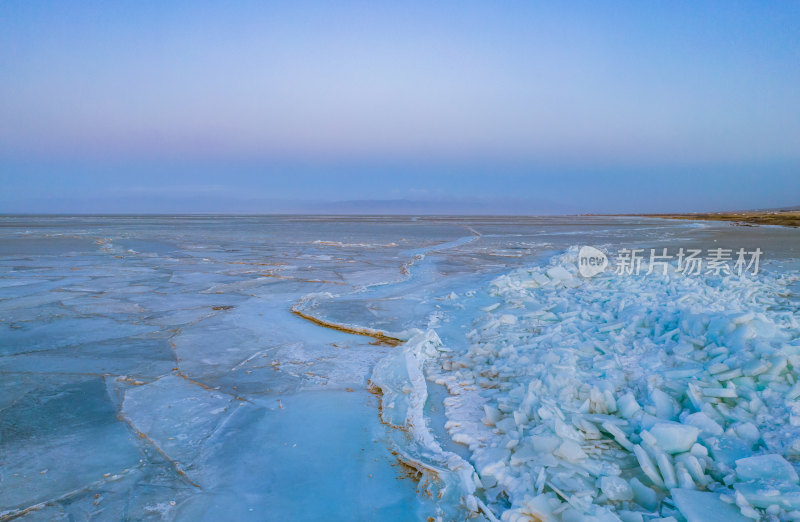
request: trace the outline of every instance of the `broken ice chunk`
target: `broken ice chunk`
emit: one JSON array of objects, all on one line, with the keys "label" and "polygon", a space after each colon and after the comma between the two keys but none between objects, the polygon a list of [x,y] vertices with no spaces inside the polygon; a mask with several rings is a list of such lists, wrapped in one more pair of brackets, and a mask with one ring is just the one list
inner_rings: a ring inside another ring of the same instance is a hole
[{"label": "broken ice chunk", "polygon": [[486,449],[476,460],[476,466],[481,476],[493,475],[497,472],[501,471],[505,466],[509,458],[509,450],[499,447]]},{"label": "broken ice chunk", "polygon": [[650,397],[656,410],[656,416],[662,419],[671,419],[675,416],[676,404],[672,398],[660,389],[656,388],[651,392]]},{"label": "broken ice chunk", "polygon": [[696,457],[696,458],[707,457],[709,453],[707,448],[701,444],[695,443],[690,450],[690,454]]},{"label": "broken ice chunk", "polygon": [[534,459],[537,457],[537,453],[531,446],[527,445],[522,445],[517,448],[511,456],[510,463],[512,466],[516,466]]},{"label": "broken ice chunk", "polygon": [[635,445],[633,450],[642,470],[649,479],[656,485],[660,487],[664,487],[664,483],[652,460],[645,450],[639,445]]},{"label": "broken ice chunk", "polygon": [[651,428],[649,432],[655,439],[661,449],[668,453],[680,453],[689,451],[697,439],[699,432],[698,428],[693,426],[674,423],[658,423]]},{"label": "broken ice chunk", "polygon": [[704,412],[698,412],[689,415],[684,419],[684,423],[695,427],[700,430],[699,435],[700,437],[721,436],[724,430],[721,426]]},{"label": "broken ice chunk", "polygon": [[555,455],[571,462],[577,462],[586,458],[587,455],[578,443],[570,439],[565,439],[555,452]]},{"label": "broken ice chunk", "polygon": [[501,416],[500,411],[496,408],[487,404],[482,407],[484,408],[485,416],[482,422],[487,425],[492,426],[500,420]]},{"label": "broken ice chunk", "polygon": [[533,498],[526,498],[521,508],[507,511],[503,515],[502,520],[512,522],[534,520],[554,520],[553,512],[553,508],[561,503],[557,500],[549,497],[545,494],[541,494]]},{"label": "broken ice chunk", "polygon": [[721,500],[719,495],[711,492],[703,492],[690,489],[677,488],[670,491],[675,505],[688,522],[748,522],[750,519],[742,515],[734,505],[727,504]]},{"label": "broken ice chunk", "polygon": [[769,370],[771,366],[770,362],[767,360],[759,358],[760,359],[755,359],[747,363],[743,366],[743,371],[744,375],[751,376],[756,376],[761,374]]},{"label": "broken ice chunk", "polygon": [[703,388],[702,392],[706,397],[725,398],[738,398],[735,387],[731,385],[724,388],[720,387],[713,387]]},{"label": "broken ice chunk", "polygon": [[798,382],[794,384],[794,385],[786,395],[787,399],[792,400],[794,400],[800,397],[800,382]]},{"label": "broken ice chunk", "polygon": [[145,436],[167,456],[183,465],[187,465],[196,457],[205,441],[218,425],[220,421],[230,413],[228,408],[234,403],[231,396],[201,386],[176,375],[167,375],[151,383],[132,388],[126,391],[122,407],[122,414],[136,430]]},{"label": "broken ice chunk", "polygon": [[718,439],[713,439],[709,445],[713,459],[718,462],[732,467],[736,460],[751,456],[753,453],[749,444],[736,437],[723,436]]},{"label": "broken ice chunk", "polygon": [[634,496],[632,488],[627,481],[617,476],[602,476],[600,483],[600,488],[609,500],[614,501],[627,501],[632,500]]},{"label": "broken ice chunk", "polygon": [[643,514],[641,512],[625,510],[618,510],[617,514],[622,522],[644,522]]},{"label": "broken ice chunk", "polygon": [[781,456],[774,454],[765,455],[743,458],[736,460],[736,473],[740,480],[744,481],[753,480],[771,480],[796,483],[798,482],[798,475],[790,463]]},{"label": "broken ice chunk", "polygon": [[666,487],[671,488],[677,487],[678,484],[676,474],[670,458],[664,452],[659,452],[656,458],[657,464]]},{"label": "broken ice chunk", "polygon": [[705,476],[703,467],[696,456],[689,454],[681,454],[676,459],[685,469],[696,484],[705,485],[708,481],[708,477]]},{"label": "broken ice chunk", "polygon": [[735,427],[735,431],[739,437],[748,442],[754,445],[760,440],[760,433],[757,427],[753,424],[749,422],[746,422]]},{"label": "broken ice chunk", "polygon": [[518,318],[514,315],[508,314],[504,314],[500,316],[498,320],[500,324],[511,325],[516,324]]},{"label": "broken ice chunk", "polygon": [[746,482],[733,484],[736,492],[739,493],[753,506],[764,509],[776,505],[786,510],[796,510],[800,509],[800,487],[794,484],[784,483],[778,483]]},{"label": "broken ice chunk", "polygon": [[634,499],[636,503],[648,510],[653,511],[658,507],[658,497],[655,491],[651,488],[645,485],[635,477],[630,480],[630,484],[634,494]]},{"label": "broken ice chunk", "polygon": [[547,276],[552,280],[557,281],[566,281],[572,279],[573,275],[564,268],[560,266],[556,266],[549,268],[546,272]]},{"label": "broken ice chunk", "polygon": [[696,489],[696,486],[692,477],[683,463],[679,463],[675,466],[675,470],[677,478],[678,486],[682,488],[692,489]]},{"label": "broken ice chunk", "polygon": [[508,433],[516,430],[517,424],[513,417],[507,417],[494,423],[496,427],[501,433]]},{"label": "broken ice chunk", "polygon": [[621,446],[629,451],[633,451],[633,443],[630,442],[623,431],[618,427],[611,423],[606,421],[602,425],[603,429],[614,437],[614,440]]},{"label": "broken ice chunk", "polygon": [[549,436],[531,436],[530,441],[535,451],[545,453],[551,453],[555,451],[559,444],[561,440],[557,437]]},{"label": "broken ice chunk", "polygon": [[625,418],[630,418],[642,409],[632,393],[628,392],[617,400],[617,407],[621,416]]}]

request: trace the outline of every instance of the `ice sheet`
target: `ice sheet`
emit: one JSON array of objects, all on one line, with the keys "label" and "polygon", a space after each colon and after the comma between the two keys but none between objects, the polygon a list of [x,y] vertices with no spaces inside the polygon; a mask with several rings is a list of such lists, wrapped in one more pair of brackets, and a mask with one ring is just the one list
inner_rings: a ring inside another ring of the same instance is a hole
[{"label": "ice sheet", "polygon": [[[750,287],[671,287],[668,298],[658,298],[666,287],[601,279],[587,285],[575,284],[568,262],[546,260],[576,244],[603,246],[703,245],[717,241],[771,251],[775,268],[793,274],[798,244],[791,232],[627,218],[435,218],[135,216],[129,217],[5,217],[0,241],[0,513],[25,519],[117,519],[438,520],[541,518],[576,519],[582,513],[634,521],[637,513],[687,519],[696,502],[681,503],[671,491],[698,488],[741,513],[786,515],[799,497],[786,467],[776,477],[745,458],[774,454],[795,467],[797,399],[792,311],[779,309],[782,293],[796,290],[771,276]],[[373,335],[377,330],[407,340],[422,331],[418,339],[396,347]],[[687,310],[685,325],[672,309],[644,310],[662,300]],[[339,330],[325,328],[291,312],[297,306]],[[551,276],[562,282],[537,288],[529,280],[549,281]],[[695,357],[706,350],[713,361]]]}]

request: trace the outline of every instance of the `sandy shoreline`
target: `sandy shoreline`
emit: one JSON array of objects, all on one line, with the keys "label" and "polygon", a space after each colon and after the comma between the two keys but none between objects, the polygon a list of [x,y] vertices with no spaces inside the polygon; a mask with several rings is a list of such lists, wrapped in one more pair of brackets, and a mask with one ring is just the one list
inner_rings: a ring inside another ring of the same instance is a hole
[{"label": "sandy shoreline", "polygon": [[774,225],[790,227],[800,227],[800,211],[750,211],[748,212],[695,213],[687,214],[640,214],[639,217],[654,217],[670,219],[697,220],[722,221],[728,221],[743,225]]}]

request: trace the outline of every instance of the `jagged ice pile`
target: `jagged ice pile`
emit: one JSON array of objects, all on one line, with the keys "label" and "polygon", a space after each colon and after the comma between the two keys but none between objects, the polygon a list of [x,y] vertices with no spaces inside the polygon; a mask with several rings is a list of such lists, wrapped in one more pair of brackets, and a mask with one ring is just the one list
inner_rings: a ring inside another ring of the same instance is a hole
[{"label": "jagged ice pile", "polygon": [[[457,502],[462,513],[507,521],[538,520],[644,520],[733,521],[753,519],[800,520],[800,488],[796,466],[800,453],[800,326],[796,308],[786,296],[790,276],[763,272],[755,276],[689,276],[670,271],[666,274],[618,275],[610,271],[589,279],[577,276],[575,248],[545,266],[518,270],[493,280],[488,294],[493,302],[483,307],[467,336],[469,347],[444,347],[432,329],[406,343],[404,351],[378,364],[372,381],[383,390],[383,415],[387,422],[405,427],[414,443],[405,449],[406,456],[436,476],[439,497]],[[445,385],[451,396],[445,400],[448,432],[453,440],[469,447],[469,460],[438,446],[421,414],[426,395],[425,379]]]}]

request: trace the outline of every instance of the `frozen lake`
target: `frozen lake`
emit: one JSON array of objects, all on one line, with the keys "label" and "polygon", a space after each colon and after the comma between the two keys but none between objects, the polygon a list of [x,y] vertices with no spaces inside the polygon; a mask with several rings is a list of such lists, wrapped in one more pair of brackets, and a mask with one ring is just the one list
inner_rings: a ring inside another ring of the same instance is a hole
[{"label": "frozen lake", "polygon": [[[800,512],[797,472],[800,455],[800,351],[797,288],[800,230],[637,218],[583,217],[526,218],[243,216],[14,217],[0,217],[0,517],[39,520],[464,520],[468,518],[514,520],[649,520],[659,516],[702,521],[704,504],[731,518],[753,514],[788,519]],[[611,269],[593,279],[575,273],[577,246],[592,245],[610,253],[623,249],[728,249],[735,250],[763,250],[759,273],[748,278],[720,275],[614,275]]]}]

